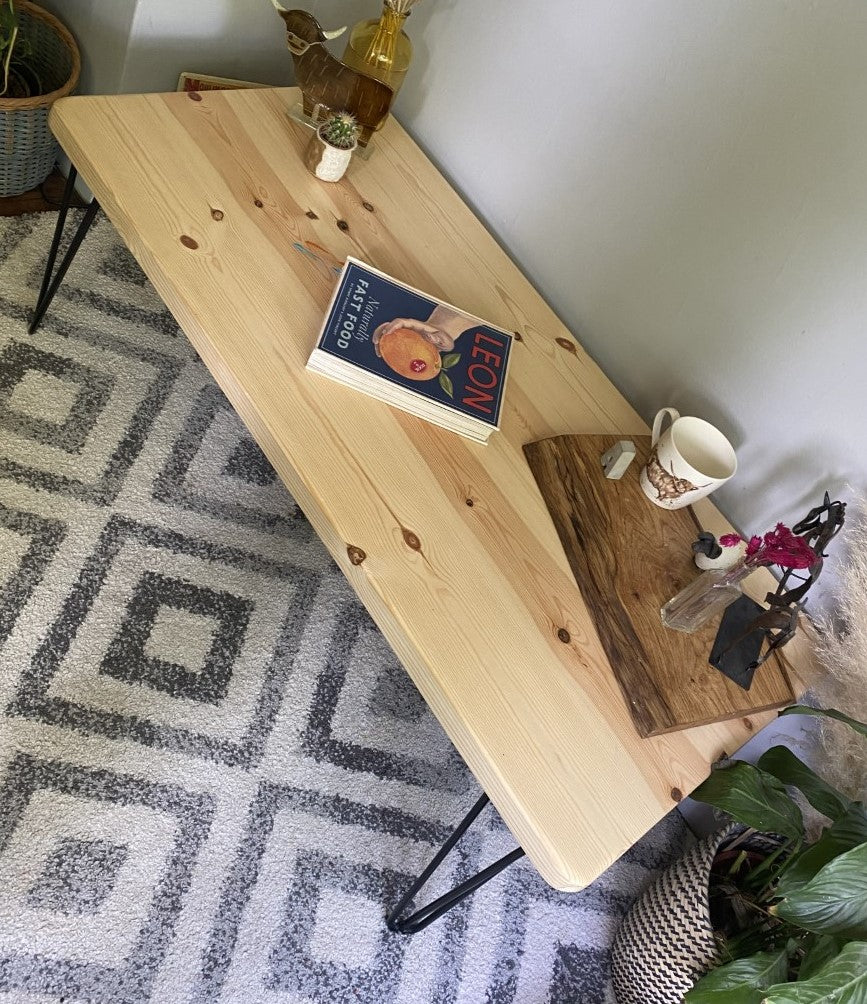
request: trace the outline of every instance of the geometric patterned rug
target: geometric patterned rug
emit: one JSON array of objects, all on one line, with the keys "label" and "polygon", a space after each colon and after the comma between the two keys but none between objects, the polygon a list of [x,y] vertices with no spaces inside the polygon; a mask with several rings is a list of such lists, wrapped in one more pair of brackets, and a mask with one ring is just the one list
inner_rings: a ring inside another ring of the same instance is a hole
[{"label": "geometric patterned rug", "polygon": [[[682,821],[673,813],[585,892],[565,895],[548,887],[523,859],[423,932],[410,937],[388,933],[383,915],[477,798],[478,788],[376,628],[105,217],[99,216],[39,332],[25,333],[55,220],[52,214],[0,220],[0,1002],[207,1003],[598,1004],[609,1001],[608,952],[614,929],[632,899],[688,840]],[[430,886],[434,896],[513,848],[515,842],[489,807]]]}]

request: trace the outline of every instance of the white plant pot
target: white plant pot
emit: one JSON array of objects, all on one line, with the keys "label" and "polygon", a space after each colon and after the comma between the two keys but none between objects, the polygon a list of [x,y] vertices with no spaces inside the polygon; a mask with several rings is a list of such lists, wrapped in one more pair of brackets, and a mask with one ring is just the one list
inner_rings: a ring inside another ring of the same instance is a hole
[{"label": "white plant pot", "polygon": [[357,144],[348,149],[334,147],[322,138],[320,129],[312,137],[306,153],[305,162],[310,171],[320,180],[330,182],[340,181],[347,169]]}]

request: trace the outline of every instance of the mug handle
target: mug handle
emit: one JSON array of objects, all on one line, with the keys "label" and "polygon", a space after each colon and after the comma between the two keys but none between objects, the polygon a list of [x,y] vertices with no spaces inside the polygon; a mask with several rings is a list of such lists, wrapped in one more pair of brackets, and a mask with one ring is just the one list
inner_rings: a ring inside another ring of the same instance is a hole
[{"label": "mug handle", "polygon": [[662,425],[666,415],[670,417],[672,424],[680,417],[679,411],[671,407],[664,407],[658,411],[654,419],[652,429],[651,446],[655,446],[660,436],[662,429]]}]

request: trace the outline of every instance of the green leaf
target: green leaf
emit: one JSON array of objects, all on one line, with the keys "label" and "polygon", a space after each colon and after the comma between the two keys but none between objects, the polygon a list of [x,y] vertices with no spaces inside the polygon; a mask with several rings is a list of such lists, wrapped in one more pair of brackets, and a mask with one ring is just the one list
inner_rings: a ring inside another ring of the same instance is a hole
[{"label": "green leaf", "polygon": [[831,718],[845,723],[863,736],[867,737],[867,726],[835,709],[818,709],[805,706],[796,705],[787,708],[780,712],[781,716],[797,714]]},{"label": "green leaf", "polygon": [[843,816],[849,808],[850,802],[819,776],[785,746],[780,745],[770,748],[758,761],[756,767],[773,775],[784,784],[798,788],[812,806],[824,815],[834,820]]},{"label": "green leaf", "polygon": [[798,975],[799,981],[805,981],[838,955],[843,944],[839,939],[825,935],[816,937],[801,963]]},{"label": "green leaf", "polygon": [[747,763],[739,761],[727,767],[716,770],[691,794],[694,799],[710,804],[728,813],[737,820],[760,831],[778,833],[796,840],[802,840],[804,833],[801,812],[787,793],[783,784],[774,776]]},{"label": "green leaf", "polygon": [[684,997],[685,1004],[760,1004],[765,988],[787,977],[787,958],[785,949],[777,952],[762,952],[748,958],[738,960],[712,970],[697,983]]},{"label": "green leaf", "polygon": [[831,860],[867,841],[867,811],[861,803],[852,803],[845,815],[824,831],[817,841],[797,856],[785,867],[777,887],[777,895],[784,897],[803,887]]},{"label": "green leaf", "polygon": [[17,16],[14,11],[4,4],[0,8],[0,31],[2,31],[2,35],[0,35],[0,43],[5,42],[12,33],[13,29],[17,26]]},{"label": "green leaf", "polygon": [[439,381],[441,387],[449,397],[453,397],[453,385],[451,380],[445,372],[440,372]]},{"label": "green leaf", "polygon": [[442,369],[447,369],[451,368],[458,363],[461,357],[460,353],[451,353],[444,356],[441,363]]},{"label": "green leaf", "polygon": [[771,910],[782,919],[815,933],[836,935],[863,940],[867,939],[867,841],[831,860],[804,886],[788,895]]},{"label": "green leaf", "polygon": [[762,1004],[867,1004],[867,943],[852,942],[844,946],[840,953],[806,981],[769,986]]}]

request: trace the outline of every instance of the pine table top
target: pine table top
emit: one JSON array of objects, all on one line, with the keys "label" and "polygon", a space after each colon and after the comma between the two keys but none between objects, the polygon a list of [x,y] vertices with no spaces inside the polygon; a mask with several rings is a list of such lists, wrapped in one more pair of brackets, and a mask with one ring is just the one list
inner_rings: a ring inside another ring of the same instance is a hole
[{"label": "pine table top", "polygon": [[[592,881],[700,781],[723,750],[731,753],[771,716],[759,715],[643,739],[638,736],[522,449],[524,443],[569,432],[646,435],[647,427],[401,126],[391,118],[377,138],[370,160],[355,159],[341,184],[321,183],[306,171],[301,158],[309,133],[286,114],[299,97],[293,88],[66,98],[55,105],[50,120],[58,139],[387,638],[427,702],[541,875],[554,887],[575,891]],[[350,254],[518,335],[500,432],[482,447],[305,370],[335,279],[334,265]],[[809,648],[793,644],[787,652],[799,671],[809,663]],[[707,502],[699,514],[711,530],[725,524]]]}]

